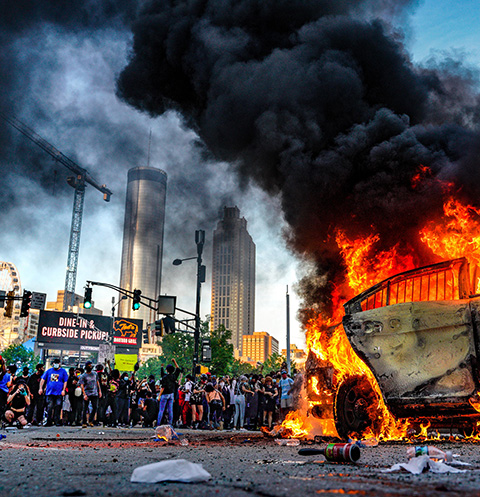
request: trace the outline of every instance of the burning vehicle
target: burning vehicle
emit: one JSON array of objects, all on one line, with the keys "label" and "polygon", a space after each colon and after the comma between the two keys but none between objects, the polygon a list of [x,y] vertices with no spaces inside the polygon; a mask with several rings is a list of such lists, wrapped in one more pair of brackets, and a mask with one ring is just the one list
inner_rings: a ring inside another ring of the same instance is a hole
[{"label": "burning vehicle", "polygon": [[343,328],[353,349],[369,368],[380,389],[377,389],[367,374],[345,375],[337,385],[331,367],[311,360],[309,373],[314,384],[321,383],[328,387],[322,392],[310,393],[310,400],[319,401],[312,407],[312,414],[317,417],[333,417],[338,435],[342,438],[359,437],[369,434],[380,435],[384,414],[380,408],[383,402],[394,418],[411,421],[412,425],[424,421],[436,426],[454,426],[462,428],[465,433],[471,433],[480,419],[480,404],[477,393],[480,389],[480,373],[476,359],[480,352],[480,295],[474,292],[479,276],[477,266],[470,266],[466,258],[460,258],[403,272],[388,278],[366,290],[344,304]]}]

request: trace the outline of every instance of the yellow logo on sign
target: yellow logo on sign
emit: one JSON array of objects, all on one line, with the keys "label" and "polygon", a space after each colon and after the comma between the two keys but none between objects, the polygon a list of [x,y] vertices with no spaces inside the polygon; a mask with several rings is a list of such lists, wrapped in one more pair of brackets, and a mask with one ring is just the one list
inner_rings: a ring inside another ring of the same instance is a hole
[{"label": "yellow logo on sign", "polygon": [[137,335],[139,330],[138,325],[124,319],[114,321],[114,330],[117,334],[119,333],[121,337],[126,337],[135,338]]}]

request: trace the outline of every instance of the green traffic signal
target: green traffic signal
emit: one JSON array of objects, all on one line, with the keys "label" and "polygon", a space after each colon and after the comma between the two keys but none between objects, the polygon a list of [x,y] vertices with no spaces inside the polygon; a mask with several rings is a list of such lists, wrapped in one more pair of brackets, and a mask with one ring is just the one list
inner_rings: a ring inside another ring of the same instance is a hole
[{"label": "green traffic signal", "polygon": [[139,309],[141,305],[141,290],[135,289],[133,292],[133,297],[132,308],[134,311]]},{"label": "green traffic signal", "polygon": [[92,306],[92,288],[88,287],[86,288],[85,289],[84,300],[84,304],[83,305],[85,309],[90,309]]}]

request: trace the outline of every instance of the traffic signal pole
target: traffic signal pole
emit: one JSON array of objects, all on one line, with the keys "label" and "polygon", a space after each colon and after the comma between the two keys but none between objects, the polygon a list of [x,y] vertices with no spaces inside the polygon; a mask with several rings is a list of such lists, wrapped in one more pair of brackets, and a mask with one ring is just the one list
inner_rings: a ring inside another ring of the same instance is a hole
[{"label": "traffic signal pole", "polygon": [[195,377],[196,371],[196,367],[199,361],[199,352],[200,330],[200,313],[201,291],[201,282],[205,280],[204,270],[202,264],[202,256],[205,239],[205,231],[201,230],[197,230],[195,233],[195,239],[197,247],[197,280],[196,299],[195,322],[194,345],[194,354],[193,361],[192,376]]}]

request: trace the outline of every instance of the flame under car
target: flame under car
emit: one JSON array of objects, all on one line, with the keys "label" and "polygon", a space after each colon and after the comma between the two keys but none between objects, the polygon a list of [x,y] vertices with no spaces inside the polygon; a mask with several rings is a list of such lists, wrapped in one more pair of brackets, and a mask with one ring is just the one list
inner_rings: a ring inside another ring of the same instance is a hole
[{"label": "flame under car", "polygon": [[[348,339],[356,353],[364,360],[377,380],[384,402],[395,417],[413,420],[428,419],[433,425],[454,426],[469,432],[480,420],[480,413],[472,406],[479,402],[477,393],[480,389],[480,374],[477,361],[480,354],[480,295],[475,294],[479,276],[477,267],[470,267],[466,259],[461,258],[408,271],[389,278],[377,284],[346,303],[343,324]],[[336,429],[341,437],[360,436],[368,430],[375,433],[378,423],[376,393],[365,376],[347,376],[336,389],[334,412]]]}]

